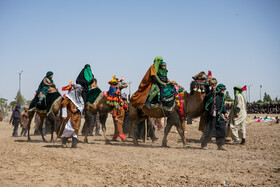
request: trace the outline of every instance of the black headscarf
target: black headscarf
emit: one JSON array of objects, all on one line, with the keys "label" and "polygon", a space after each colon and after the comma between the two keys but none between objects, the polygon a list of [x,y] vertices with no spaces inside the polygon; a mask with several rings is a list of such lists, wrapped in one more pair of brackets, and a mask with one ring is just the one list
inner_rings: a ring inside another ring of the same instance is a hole
[{"label": "black headscarf", "polygon": [[[86,64],[84,68],[81,71],[76,80],[76,83],[81,85],[83,87],[84,91],[88,91],[89,90],[89,86],[93,83],[93,81],[94,76],[91,71],[90,66],[89,64]],[[85,76],[85,70],[87,74],[88,73],[91,73],[93,78],[92,79],[92,80],[88,81]]]}]

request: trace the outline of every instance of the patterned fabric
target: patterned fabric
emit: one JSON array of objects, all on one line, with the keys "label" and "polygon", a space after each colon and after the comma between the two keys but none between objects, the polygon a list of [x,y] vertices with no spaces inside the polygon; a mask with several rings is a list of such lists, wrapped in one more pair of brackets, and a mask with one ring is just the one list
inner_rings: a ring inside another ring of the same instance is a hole
[{"label": "patterned fabric", "polygon": [[100,88],[96,88],[89,90],[89,91],[87,96],[86,103],[90,102],[89,103],[93,104],[99,96],[101,93],[102,95],[102,90],[101,92]]},{"label": "patterned fabric", "polygon": [[39,100],[38,96],[35,96],[31,102],[29,106],[29,111],[37,111],[43,113],[49,113],[54,103],[60,99],[61,99],[61,94],[59,92],[56,92],[52,93],[48,93],[48,95],[43,99],[42,104],[38,106],[37,104],[39,101]]}]

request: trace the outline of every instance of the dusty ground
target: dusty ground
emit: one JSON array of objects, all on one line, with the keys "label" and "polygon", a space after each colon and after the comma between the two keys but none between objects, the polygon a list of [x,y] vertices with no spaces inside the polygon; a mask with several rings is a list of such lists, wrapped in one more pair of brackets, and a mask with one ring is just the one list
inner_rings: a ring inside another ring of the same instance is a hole
[{"label": "dusty ground", "polygon": [[[217,151],[215,143],[210,143],[207,150],[201,150],[199,141],[201,134],[197,129],[197,124],[187,125],[187,138],[191,148],[182,149],[182,143],[178,142],[179,137],[174,128],[172,133],[169,134],[168,141],[169,148],[161,148],[161,140],[163,135],[163,131],[157,131],[156,134],[160,139],[157,143],[152,144],[150,140],[145,144],[142,142],[139,147],[132,146],[131,138],[127,143],[119,142],[114,142],[113,145],[105,145],[102,137],[96,136],[89,137],[89,144],[79,143],[78,149],[64,148],[60,148],[61,140],[54,145],[50,143],[43,143],[40,136],[32,136],[32,142],[27,142],[25,137],[11,137],[12,127],[6,122],[0,122],[0,139],[1,143],[0,156],[0,186],[134,186],[221,186],[225,185],[234,186],[280,186],[280,135],[279,137],[280,124],[270,123],[252,123],[247,126],[247,142],[246,146],[226,144],[225,147],[228,151]],[[112,123],[107,121],[108,134],[112,137],[113,129]],[[50,135],[46,135],[47,140],[50,140]],[[78,138],[83,141],[83,135]]]}]

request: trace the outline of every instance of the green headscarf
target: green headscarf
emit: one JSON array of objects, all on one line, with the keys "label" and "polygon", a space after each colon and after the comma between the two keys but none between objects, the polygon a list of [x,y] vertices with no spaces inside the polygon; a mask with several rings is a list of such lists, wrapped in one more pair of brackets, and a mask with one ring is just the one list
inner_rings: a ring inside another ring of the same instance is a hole
[{"label": "green headscarf", "polygon": [[160,62],[163,61],[163,57],[159,56],[155,57],[154,61],[154,65],[155,67],[156,73],[158,73],[159,67]]},{"label": "green headscarf", "polygon": [[166,66],[166,63],[162,61],[161,61],[159,65],[158,74],[159,76],[164,77],[162,76],[167,76],[167,74],[168,70],[166,69],[162,70],[164,69],[161,69],[161,66],[164,65]]},{"label": "green headscarf", "polygon": [[236,113],[236,105],[237,95],[240,94],[241,94],[243,98],[245,103],[245,107],[247,108],[246,104],[246,100],[243,94],[242,93],[242,88],[239,86],[235,86],[234,89],[234,95],[235,97],[233,109],[234,109],[234,113]]},{"label": "green headscarf", "polygon": [[50,77],[48,76],[53,75],[53,72],[52,71],[48,71],[46,74],[46,77]]},{"label": "green headscarf", "polygon": [[[214,101],[214,93],[212,93],[212,95],[210,99],[206,102],[205,109],[206,110],[208,111],[209,109],[210,104]],[[226,90],[226,86],[223,84],[219,84],[216,88],[216,89],[215,93],[217,94],[221,92],[221,90]],[[223,98],[222,105],[220,111],[218,111],[218,113],[219,115],[222,111],[224,106],[225,94],[223,94]],[[219,121],[219,118],[218,119]]]},{"label": "green headscarf", "polygon": [[226,90],[226,86],[223,84],[219,84],[216,89],[216,93],[220,93],[221,90]]},{"label": "green headscarf", "polygon": [[48,86],[44,86],[43,80],[46,78],[48,78],[49,79],[51,83],[53,83],[53,79],[48,77],[51,75],[53,75],[53,72],[52,71],[48,71],[46,74],[46,75],[41,82],[37,90],[38,90],[38,93],[41,92],[46,95],[48,91]]},{"label": "green headscarf", "polygon": [[85,67],[84,72],[84,76],[87,82],[90,82],[93,78],[93,76],[90,65],[87,64]]}]

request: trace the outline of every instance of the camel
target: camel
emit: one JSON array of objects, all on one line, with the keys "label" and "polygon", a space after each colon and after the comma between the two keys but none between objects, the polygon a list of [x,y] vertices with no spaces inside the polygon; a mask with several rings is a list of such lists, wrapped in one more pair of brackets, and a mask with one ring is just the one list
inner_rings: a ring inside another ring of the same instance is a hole
[{"label": "camel", "polygon": [[[135,108],[130,102],[129,107],[130,125],[131,125],[130,129],[134,129],[135,124],[139,124],[140,122],[144,120],[148,117],[152,117],[156,118],[167,117],[167,124],[164,130],[164,136],[162,142],[162,146],[167,148],[167,137],[173,125],[175,125],[183,143],[183,147],[188,147],[186,141],[182,124],[183,122],[179,114],[179,106],[174,107],[171,111],[166,111],[160,108],[153,108],[150,110],[144,106],[142,109]],[[183,101],[184,113],[184,118],[193,118],[201,116],[204,112],[204,104],[203,100],[205,95],[209,91],[211,86],[217,83],[215,78],[209,79],[204,72],[201,72],[193,77],[194,81],[191,82],[190,89],[191,91],[189,95],[185,90]],[[138,142],[136,138],[135,131],[131,130],[134,145],[138,145]]]},{"label": "camel", "polygon": [[28,112],[29,120],[27,125],[28,131],[28,141],[31,141],[30,134],[30,129],[31,123],[35,113],[36,113],[39,115],[40,119],[39,130],[41,134],[42,138],[44,142],[47,142],[43,135],[42,129],[43,123],[45,119],[49,120],[51,127],[51,142],[53,142],[54,141],[53,136],[55,120],[56,120],[56,116],[57,116],[60,110],[60,108],[61,102],[63,98],[60,96],[54,101],[49,112],[43,111],[29,110]]},{"label": "camel", "polygon": [[[91,123],[93,115],[92,117],[92,115],[97,113],[98,111],[99,113],[99,119],[102,126],[103,135],[105,139],[106,144],[110,144],[110,142],[106,135],[106,125],[105,125],[108,115],[114,108],[115,107],[107,104],[107,100],[104,94],[102,92],[102,95],[94,106],[92,104],[88,103],[86,103],[85,110],[85,119],[86,127],[84,141],[86,143],[88,143],[88,138],[87,138],[89,130],[89,127]],[[123,81],[119,81],[118,84],[119,89],[121,90],[128,87],[128,84]],[[94,79],[90,89],[98,88],[96,79]]]}]

